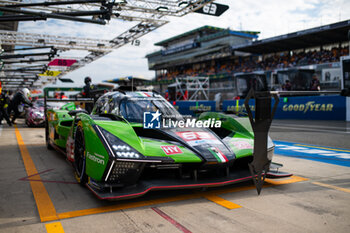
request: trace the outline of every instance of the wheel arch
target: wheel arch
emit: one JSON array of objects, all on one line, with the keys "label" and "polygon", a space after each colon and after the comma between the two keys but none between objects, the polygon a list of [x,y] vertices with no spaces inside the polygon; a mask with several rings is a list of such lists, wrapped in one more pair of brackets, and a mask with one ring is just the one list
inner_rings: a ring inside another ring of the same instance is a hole
[{"label": "wheel arch", "polygon": [[75,117],[76,127],[74,130],[74,137],[79,126],[82,128],[85,142],[86,167],[85,170],[87,175],[95,180],[100,181],[102,177],[110,159],[109,154],[94,127],[95,123],[93,119],[88,115],[84,113],[80,113]]}]

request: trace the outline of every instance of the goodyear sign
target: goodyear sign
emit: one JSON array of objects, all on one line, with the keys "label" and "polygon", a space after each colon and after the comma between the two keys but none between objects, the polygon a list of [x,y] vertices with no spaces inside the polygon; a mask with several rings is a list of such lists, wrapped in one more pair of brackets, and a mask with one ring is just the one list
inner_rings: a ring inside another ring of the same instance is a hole
[{"label": "goodyear sign", "polygon": [[[274,118],[277,119],[299,119],[322,120],[346,120],[346,98],[341,96],[308,96],[306,97],[281,97]],[[227,100],[223,102],[223,111],[229,111],[240,112],[245,111],[244,100]],[[254,100],[250,100],[249,104],[252,111],[254,111],[254,104],[255,106]],[[274,104],[274,100],[272,100],[272,105]]]},{"label": "goodyear sign", "polygon": [[176,103],[175,108],[183,115],[190,115],[195,116],[197,111],[200,112],[215,111],[215,101],[176,101]]},{"label": "goodyear sign", "polygon": [[298,111],[304,113],[304,114],[308,112],[309,111],[326,112],[327,111],[331,112],[333,109],[334,104],[332,103],[326,103],[328,104],[322,103],[318,103],[315,101],[309,101],[304,104],[284,104],[282,108],[283,111],[286,112],[290,111],[291,112],[293,111],[297,112]]}]

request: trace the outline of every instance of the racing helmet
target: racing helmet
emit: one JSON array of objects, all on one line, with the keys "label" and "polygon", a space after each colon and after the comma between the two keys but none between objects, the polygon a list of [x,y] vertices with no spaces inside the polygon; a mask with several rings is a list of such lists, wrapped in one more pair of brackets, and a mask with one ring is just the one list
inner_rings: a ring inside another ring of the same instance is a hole
[{"label": "racing helmet", "polygon": [[30,92],[28,88],[24,88],[20,91],[23,93],[24,97],[29,99],[30,95]]},{"label": "racing helmet", "polygon": [[90,77],[85,77],[84,82],[86,84],[92,83],[90,82],[92,81]]}]

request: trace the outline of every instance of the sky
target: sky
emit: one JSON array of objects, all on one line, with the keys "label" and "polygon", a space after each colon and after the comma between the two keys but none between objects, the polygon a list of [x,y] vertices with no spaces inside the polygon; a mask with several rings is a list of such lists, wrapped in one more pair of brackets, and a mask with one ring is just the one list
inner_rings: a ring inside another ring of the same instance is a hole
[{"label": "sky", "polygon": [[[229,9],[222,15],[218,17],[194,13],[189,14],[183,17],[166,17],[169,23],[145,35],[139,39],[141,43],[139,47],[128,44],[99,59],[88,65],[65,75],[64,78],[70,78],[75,82],[73,86],[82,86],[84,77],[90,76],[95,84],[104,80],[127,76],[140,76],[151,79],[155,76],[154,71],[149,71],[146,57],[146,54],[162,49],[158,46],[154,46],[154,43],[202,26],[207,25],[236,30],[260,31],[259,39],[272,37],[310,28],[333,23],[345,20],[350,20],[350,0],[266,0],[262,1],[250,0],[217,0],[216,3],[229,5]],[[31,22],[20,22],[18,31],[25,32],[55,35],[92,38],[111,39],[137,24],[137,22],[126,22],[116,19],[112,19],[108,25],[97,25],[60,20],[54,20]],[[64,56],[80,56],[86,54],[85,52],[70,51]],[[63,84],[58,81],[58,85]]]}]

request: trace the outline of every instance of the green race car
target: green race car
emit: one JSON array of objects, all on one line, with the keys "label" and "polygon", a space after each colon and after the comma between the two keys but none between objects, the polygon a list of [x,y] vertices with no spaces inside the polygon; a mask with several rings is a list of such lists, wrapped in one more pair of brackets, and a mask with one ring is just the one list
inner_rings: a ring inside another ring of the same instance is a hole
[{"label": "green race car", "polygon": [[[100,97],[95,104],[92,113],[88,115],[85,110],[75,110],[51,109],[46,111],[47,120],[46,129],[46,142],[49,149],[54,148],[64,153],[75,169],[75,175],[79,183],[86,185],[98,198],[111,200],[132,198],[140,196],[152,190],[195,188],[221,186],[252,179],[247,164],[252,161],[252,153],[254,141],[254,136],[248,119],[220,113],[210,112],[202,113],[198,119],[185,118],[179,114],[175,108],[159,94],[152,92],[131,92],[117,91],[107,93]],[[274,145],[269,138],[268,149],[268,160],[272,160]],[[269,177],[288,177],[289,173],[275,172],[269,171]]]}]

